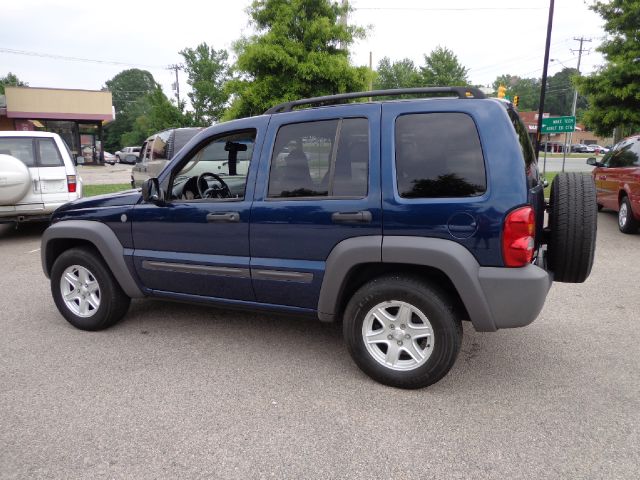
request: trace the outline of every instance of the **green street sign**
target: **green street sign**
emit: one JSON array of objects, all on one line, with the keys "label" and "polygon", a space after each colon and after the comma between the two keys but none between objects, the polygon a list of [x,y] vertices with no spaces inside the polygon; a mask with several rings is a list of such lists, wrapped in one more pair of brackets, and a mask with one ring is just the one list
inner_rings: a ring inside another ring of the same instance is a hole
[{"label": "green street sign", "polygon": [[560,133],[571,132],[575,131],[575,116],[563,116],[565,117],[560,117],[542,118],[542,127],[541,134]]}]

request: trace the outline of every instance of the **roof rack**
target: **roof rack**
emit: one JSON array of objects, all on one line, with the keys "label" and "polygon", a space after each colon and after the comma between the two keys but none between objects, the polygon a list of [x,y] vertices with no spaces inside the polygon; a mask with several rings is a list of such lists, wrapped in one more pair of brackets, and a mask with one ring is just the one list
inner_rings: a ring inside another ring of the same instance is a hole
[{"label": "roof rack", "polygon": [[264,114],[272,114],[292,111],[294,107],[305,105],[330,105],[340,103],[346,100],[359,98],[376,97],[403,95],[430,95],[446,93],[456,94],[459,99],[473,98],[478,99],[486,98],[485,94],[477,88],[471,87],[422,87],[418,88],[405,88],[399,89],[377,90],[365,92],[356,92],[302,99],[279,104],[268,109]]}]

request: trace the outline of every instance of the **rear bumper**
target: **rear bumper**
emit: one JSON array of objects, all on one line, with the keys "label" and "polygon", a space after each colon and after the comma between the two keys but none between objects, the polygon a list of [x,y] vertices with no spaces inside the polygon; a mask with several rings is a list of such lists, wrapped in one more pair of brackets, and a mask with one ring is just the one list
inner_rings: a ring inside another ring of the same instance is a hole
[{"label": "rear bumper", "polygon": [[496,329],[522,327],[531,323],[539,314],[543,307],[553,280],[552,274],[533,264],[518,268],[479,267],[478,278]]}]

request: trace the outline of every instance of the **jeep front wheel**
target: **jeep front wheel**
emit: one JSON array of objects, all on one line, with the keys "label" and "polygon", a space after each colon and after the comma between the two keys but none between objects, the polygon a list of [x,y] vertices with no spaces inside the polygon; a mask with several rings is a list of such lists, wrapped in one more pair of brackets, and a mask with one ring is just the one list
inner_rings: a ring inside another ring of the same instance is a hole
[{"label": "jeep front wheel", "polygon": [[420,388],[433,384],[446,375],[454,363],[460,348],[462,337],[461,321],[453,315],[452,306],[445,293],[419,278],[399,276],[386,276],[375,279],[361,287],[350,300],[344,315],[344,337],[351,355],[355,362],[367,375],[383,384],[401,388]]},{"label": "jeep front wheel", "polygon": [[130,298],[124,293],[111,272],[97,253],[90,248],[73,248],[62,253],[54,262],[51,272],[51,290],[57,308],[67,321],[79,329],[93,331],[104,329],[114,324],[124,316],[130,304]]}]

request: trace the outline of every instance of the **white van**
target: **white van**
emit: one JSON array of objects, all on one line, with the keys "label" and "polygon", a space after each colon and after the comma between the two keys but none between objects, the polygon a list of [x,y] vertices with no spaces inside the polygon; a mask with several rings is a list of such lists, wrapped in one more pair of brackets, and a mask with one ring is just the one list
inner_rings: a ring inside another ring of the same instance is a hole
[{"label": "white van", "polygon": [[82,180],[77,174],[74,159],[67,146],[58,134],[46,132],[20,131],[0,131],[0,223],[32,221],[48,221],[50,214],[58,207],[82,196]]}]

